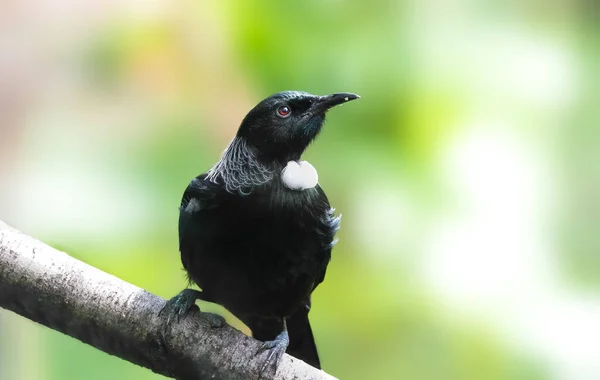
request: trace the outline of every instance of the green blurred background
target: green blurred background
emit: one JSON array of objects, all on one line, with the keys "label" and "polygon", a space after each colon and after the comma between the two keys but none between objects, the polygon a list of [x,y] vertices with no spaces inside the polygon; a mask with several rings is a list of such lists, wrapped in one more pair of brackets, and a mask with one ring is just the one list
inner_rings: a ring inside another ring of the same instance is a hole
[{"label": "green blurred background", "polygon": [[[186,285],[177,250],[177,223],[180,195],[191,178],[211,167],[236,131],[243,116],[255,103],[277,91],[295,89],[320,94],[343,91],[359,93],[362,99],[330,112],[324,131],[304,156],[318,169],[320,182],[344,220],[325,282],[315,291],[311,317],[325,370],[341,379],[600,379],[600,59],[600,12],[594,1],[342,1],[220,1],[10,0],[0,2],[0,218],[71,255],[168,299]],[[156,379],[161,377],[0,309],[0,379]],[[214,305],[202,305],[205,310],[225,312]],[[233,326],[245,328],[229,316]]]}]

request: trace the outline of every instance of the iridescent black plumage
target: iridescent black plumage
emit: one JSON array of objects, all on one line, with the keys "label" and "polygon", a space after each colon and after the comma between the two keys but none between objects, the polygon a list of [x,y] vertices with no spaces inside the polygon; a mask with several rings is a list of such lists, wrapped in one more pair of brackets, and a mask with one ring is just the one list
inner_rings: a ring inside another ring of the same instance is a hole
[{"label": "iridescent black plumage", "polygon": [[[336,94],[324,97],[298,92],[284,92],[273,95],[257,105],[245,118],[236,136],[219,161],[212,169],[191,181],[184,194],[181,204],[179,227],[181,259],[190,279],[201,288],[201,292],[187,292],[185,296],[172,299],[168,306],[172,311],[184,311],[195,298],[221,304],[248,325],[257,339],[266,341],[265,348],[271,351],[268,361],[276,364],[286,347],[289,332],[289,344],[287,352],[320,369],[320,363],[308,318],[311,292],[323,281],[340,220],[334,213],[325,194],[319,185],[303,190],[291,190],[281,181],[281,172],[289,160],[299,160],[303,151],[319,132],[329,108],[358,97],[352,94]],[[284,105],[292,114],[284,117],[279,114]]]}]

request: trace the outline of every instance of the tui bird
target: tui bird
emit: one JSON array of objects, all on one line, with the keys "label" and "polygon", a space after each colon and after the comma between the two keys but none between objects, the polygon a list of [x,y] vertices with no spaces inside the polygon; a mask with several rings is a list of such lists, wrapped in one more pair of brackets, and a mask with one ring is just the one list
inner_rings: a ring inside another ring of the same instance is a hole
[{"label": "tui bird", "polygon": [[190,281],[196,283],[203,291],[186,289],[168,301],[163,311],[171,317],[186,313],[198,299],[222,305],[248,326],[256,339],[263,341],[261,350],[269,353],[262,370],[269,366],[276,368],[285,351],[319,369],[320,362],[308,317],[313,290],[323,281],[340,222],[318,182],[317,172],[308,162],[300,160],[303,152],[323,127],[326,111],[335,106],[360,97],[354,94],[342,93],[322,96],[296,91],[284,91],[264,99],[245,116],[237,133],[218,161],[209,171],[194,178],[184,192],[180,207],[179,228],[179,242],[182,262]]}]

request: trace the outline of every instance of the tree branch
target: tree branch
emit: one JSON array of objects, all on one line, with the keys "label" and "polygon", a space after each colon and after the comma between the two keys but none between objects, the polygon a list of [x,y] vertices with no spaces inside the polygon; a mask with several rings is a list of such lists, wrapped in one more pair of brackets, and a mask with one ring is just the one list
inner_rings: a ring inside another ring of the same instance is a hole
[{"label": "tree branch", "polygon": [[[261,365],[267,357],[255,355],[261,343],[228,326],[212,329],[204,316],[197,311],[192,311],[168,329],[164,329],[166,318],[158,315],[166,300],[86,264],[48,246],[41,242],[22,233],[0,221],[0,306],[46,326],[78,339],[108,353],[166,376],[181,379],[257,379]],[[265,379],[311,379],[334,380],[330,375],[288,355],[284,355],[276,375],[262,374]]]}]

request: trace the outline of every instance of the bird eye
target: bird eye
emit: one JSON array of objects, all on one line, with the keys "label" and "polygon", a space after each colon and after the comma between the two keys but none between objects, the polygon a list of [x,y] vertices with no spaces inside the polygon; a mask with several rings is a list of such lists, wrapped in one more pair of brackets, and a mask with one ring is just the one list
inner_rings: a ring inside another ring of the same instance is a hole
[{"label": "bird eye", "polygon": [[291,113],[291,111],[290,107],[286,106],[282,106],[278,108],[277,112],[279,116],[284,118],[288,117]]}]

